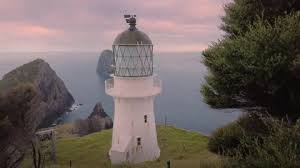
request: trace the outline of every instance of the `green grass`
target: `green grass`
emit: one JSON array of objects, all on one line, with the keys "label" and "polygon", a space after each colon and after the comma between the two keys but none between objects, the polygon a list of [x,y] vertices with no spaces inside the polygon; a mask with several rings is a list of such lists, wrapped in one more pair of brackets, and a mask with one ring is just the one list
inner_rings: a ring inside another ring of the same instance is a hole
[{"label": "green grass", "polygon": [[[162,168],[166,166],[166,161],[171,160],[172,168],[178,168],[182,167],[186,168],[203,167],[221,167],[222,163],[222,159],[218,156],[212,153],[207,150],[208,137],[207,137],[195,132],[191,132],[168,126],[158,126],[157,128],[159,145],[161,150],[161,157],[155,161],[132,165],[127,165],[111,166],[107,153],[110,149],[111,143],[112,130],[107,130],[81,137],[68,136],[57,140],[57,163],[47,163],[47,167],[60,168],[69,167],[69,161],[72,160],[72,167],[77,168],[81,168],[86,167],[90,168],[99,167],[103,168],[107,167],[126,168]],[[27,158],[22,167],[30,167],[30,162]]]}]

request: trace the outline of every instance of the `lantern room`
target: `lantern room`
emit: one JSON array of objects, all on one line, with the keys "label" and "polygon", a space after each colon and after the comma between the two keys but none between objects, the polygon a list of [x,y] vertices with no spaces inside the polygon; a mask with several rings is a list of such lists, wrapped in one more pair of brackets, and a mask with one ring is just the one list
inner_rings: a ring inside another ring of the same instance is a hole
[{"label": "lantern room", "polygon": [[115,76],[124,77],[140,77],[151,76],[153,73],[153,46],[151,41],[149,37],[144,33],[136,28],[136,15],[125,15],[126,21],[129,25],[128,29],[118,35],[114,41],[113,45],[113,49],[115,65]]}]

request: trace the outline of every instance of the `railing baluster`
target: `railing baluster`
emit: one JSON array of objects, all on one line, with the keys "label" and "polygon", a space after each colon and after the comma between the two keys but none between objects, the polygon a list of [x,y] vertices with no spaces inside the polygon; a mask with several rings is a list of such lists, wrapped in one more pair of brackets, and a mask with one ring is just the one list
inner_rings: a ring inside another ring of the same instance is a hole
[{"label": "railing baluster", "polygon": [[156,87],[161,87],[161,81],[158,77],[154,77],[153,82],[153,86]]},{"label": "railing baluster", "polygon": [[107,79],[105,82],[105,86],[106,90],[108,90],[114,87],[114,80],[112,79]]}]

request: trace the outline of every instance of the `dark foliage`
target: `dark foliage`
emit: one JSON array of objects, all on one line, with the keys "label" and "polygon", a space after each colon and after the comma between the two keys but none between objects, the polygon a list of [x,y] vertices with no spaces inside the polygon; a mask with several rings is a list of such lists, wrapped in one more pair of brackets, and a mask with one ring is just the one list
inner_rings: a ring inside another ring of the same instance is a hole
[{"label": "dark foliage", "polygon": [[[224,7],[226,15],[222,18],[223,22],[221,27],[226,33],[223,39],[211,45],[208,49],[203,52],[204,59],[204,63],[208,68],[210,73],[206,78],[207,83],[201,88],[207,103],[214,107],[220,108],[233,107],[240,107],[249,112],[247,116],[241,118],[237,121],[217,130],[212,136],[209,143],[209,149],[214,152],[229,156],[228,167],[300,167],[300,142],[299,123],[295,125],[296,120],[300,117],[300,94],[300,1],[296,0],[235,0]],[[284,121],[279,118],[284,118]]]},{"label": "dark foliage", "polygon": [[100,131],[104,129],[108,129],[112,128],[113,124],[111,119],[105,112],[100,102],[98,102],[95,106],[92,113],[91,113],[87,119],[77,119],[74,123],[74,125],[73,132],[80,135],[81,136],[86,135],[91,133]]},{"label": "dark foliage", "polygon": [[264,119],[269,130],[269,134],[266,136],[260,136],[254,137],[246,136],[242,136],[240,140],[240,145],[234,151],[235,155],[228,162],[230,167],[239,167],[251,168],[255,167],[260,168],[270,167],[275,168],[289,168],[300,167],[300,122],[296,125],[290,125],[283,121],[275,120],[271,118],[266,118],[268,119]]},{"label": "dark foliage", "polygon": [[89,124],[87,120],[83,119],[78,119],[76,120],[75,120],[74,124],[73,133],[78,134],[81,136],[89,134],[90,132]]},{"label": "dark foliage", "polygon": [[300,0],[234,0],[234,1],[225,5],[225,11],[226,15],[222,19],[223,23],[220,28],[225,31],[229,37],[232,37],[242,35],[249,30],[249,25],[253,25],[257,20],[258,18],[262,18],[270,23],[274,23],[277,17],[286,15],[296,11],[300,10]]},{"label": "dark foliage", "polygon": [[236,121],[214,131],[212,135],[208,144],[208,147],[210,151],[224,155],[230,155],[230,156],[234,155],[234,151],[238,148],[241,142],[241,138],[245,136],[250,137],[260,137],[267,136],[269,131],[269,129],[267,125],[258,115],[252,115],[247,115],[240,118]]},{"label": "dark foliage", "polygon": [[300,1],[287,1],[279,0],[275,1],[257,0],[237,0],[225,7],[226,14],[223,20],[223,30],[227,31],[227,36],[223,39],[215,43],[203,52],[204,59],[204,63],[208,68],[210,73],[206,78],[207,83],[201,88],[207,103],[214,107],[221,108],[234,107],[255,108],[259,107],[274,116],[284,117],[287,115],[295,121],[300,115],[300,95],[295,93],[300,93],[300,18],[299,5]]},{"label": "dark foliage", "polygon": [[1,131],[0,138],[0,167],[11,168],[18,167],[24,156],[26,149],[30,145],[31,139],[34,133],[32,126],[30,124],[31,118],[27,116],[31,113],[31,108],[30,104],[38,104],[37,92],[35,90],[31,85],[25,85],[21,85],[11,90],[0,96],[0,133]]},{"label": "dark foliage", "polygon": [[283,120],[278,120],[271,117],[245,116],[235,122],[228,125],[215,131],[209,142],[209,149],[214,152],[227,156],[228,162],[226,162],[226,166],[231,167],[245,167],[249,168],[256,167],[274,167],[278,168],[287,167],[300,167],[300,120],[298,120],[297,124],[290,124]]}]

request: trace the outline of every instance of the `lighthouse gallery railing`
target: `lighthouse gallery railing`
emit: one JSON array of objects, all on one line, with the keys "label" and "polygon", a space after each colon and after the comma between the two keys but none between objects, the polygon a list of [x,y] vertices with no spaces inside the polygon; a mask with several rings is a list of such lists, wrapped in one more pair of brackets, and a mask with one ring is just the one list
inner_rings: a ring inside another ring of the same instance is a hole
[{"label": "lighthouse gallery railing", "polygon": [[[113,78],[105,80],[105,90],[108,90],[114,88],[114,79]],[[153,87],[157,87],[160,88],[162,84],[161,80],[156,76],[154,76],[153,81]]]},{"label": "lighthouse gallery railing", "polygon": [[110,79],[105,80],[105,89],[108,90],[113,88],[114,86],[114,79],[112,78]]}]

